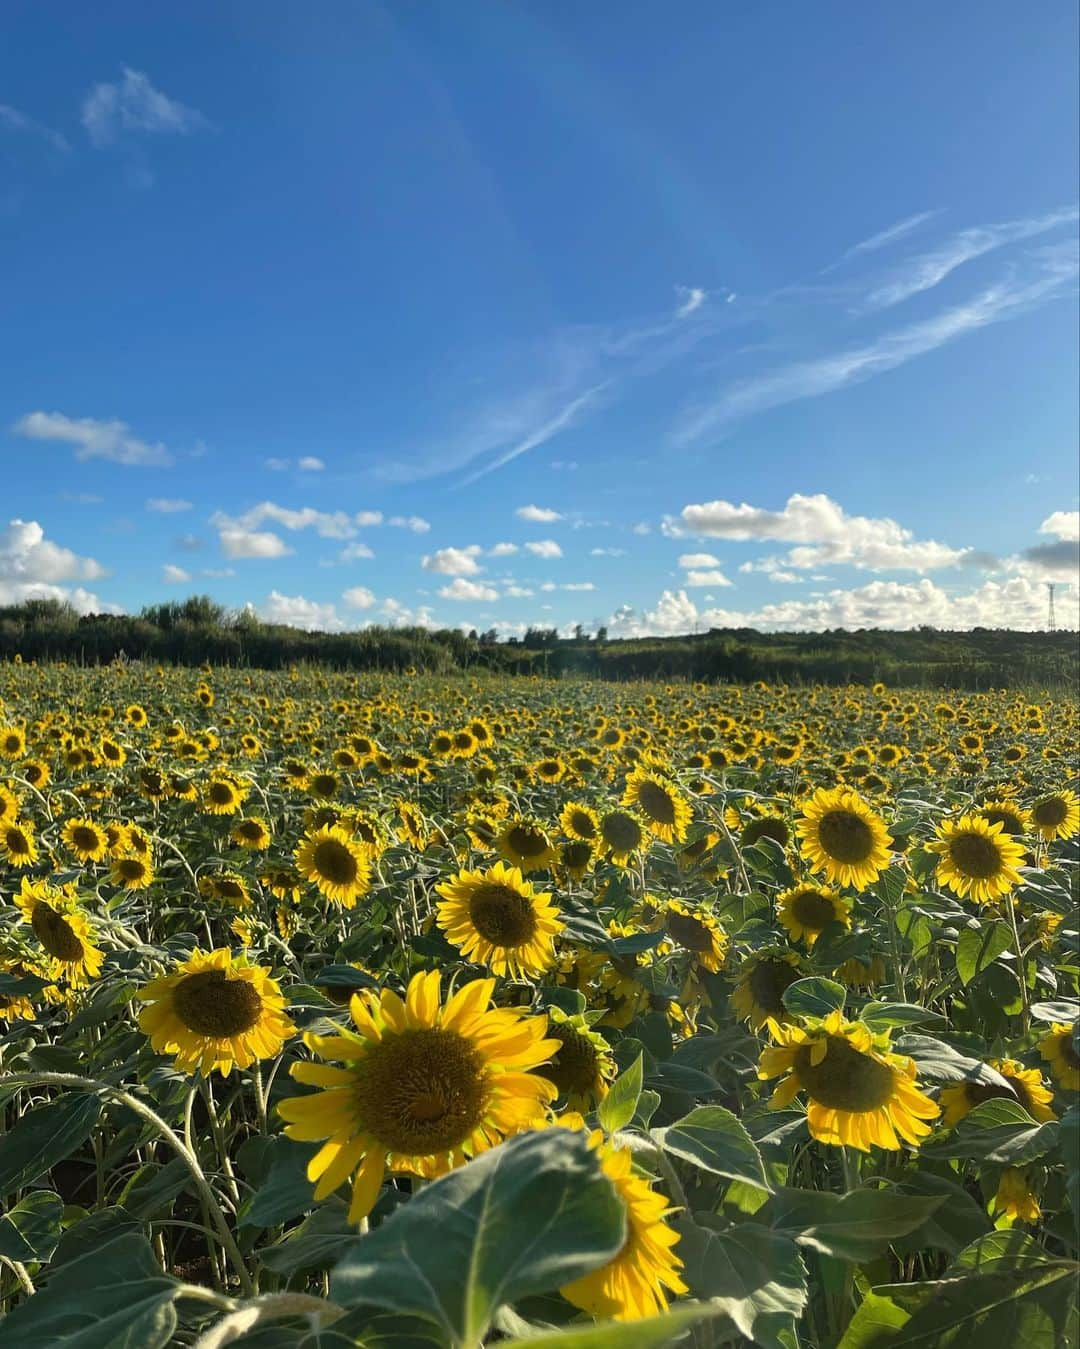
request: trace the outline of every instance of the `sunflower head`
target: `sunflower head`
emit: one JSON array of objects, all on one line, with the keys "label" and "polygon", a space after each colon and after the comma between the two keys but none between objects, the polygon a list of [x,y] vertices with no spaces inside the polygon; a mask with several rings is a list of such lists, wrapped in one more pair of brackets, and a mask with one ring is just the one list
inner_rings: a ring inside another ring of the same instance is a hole
[{"label": "sunflower head", "polygon": [[370,888],[371,878],[370,851],[357,842],[342,826],[322,826],[306,837],[295,852],[296,867],[301,876],[313,883],[326,898],[349,908],[354,907],[358,898]]},{"label": "sunflower head", "polygon": [[435,886],[443,901],[437,906],[437,924],[466,958],[487,966],[495,973],[520,978],[538,975],[554,964],[554,937],[564,928],[550,894],[536,892],[520,870],[500,862],[486,871],[460,871],[452,880]]},{"label": "sunflower head", "polygon": [[801,842],[801,851],[814,870],[823,873],[829,883],[860,888],[869,886],[889,863],[891,838],[882,820],[856,792],[843,787],[834,789],[820,788],[802,805],[802,817],[796,826]]},{"label": "sunflower head", "polygon": [[556,859],[556,853],[544,828],[535,821],[518,817],[506,821],[497,837],[497,847],[507,861],[524,873],[549,867]]},{"label": "sunflower head", "polygon": [[851,928],[851,901],[830,889],[806,883],[781,893],[777,900],[777,918],[794,941],[802,939],[811,948],[824,930],[832,923],[837,923],[846,928]]},{"label": "sunflower head", "polygon": [[665,843],[682,842],[692,818],[692,808],[675,786],[664,777],[642,765],[634,770],[627,779],[622,804],[636,811],[650,833]]},{"label": "sunflower head", "polygon": [[557,1088],[560,1096],[565,1098],[568,1110],[588,1111],[607,1095],[610,1083],[617,1074],[617,1067],[607,1041],[591,1027],[589,1020],[584,1014],[569,1015],[555,1006],[548,1008],[550,1037],[560,1042],[559,1049],[545,1068],[545,1075]]},{"label": "sunflower head", "polygon": [[1017,1100],[1033,1118],[1042,1123],[1057,1118],[1049,1107],[1053,1094],[1045,1088],[1038,1068],[1027,1069],[1015,1059],[989,1060],[989,1064],[1008,1084],[979,1081],[966,1081],[941,1089],[940,1099],[946,1125],[950,1127],[956,1124],[978,1105],[993,1099]]},{"label": "sunflower head", "polygon": [[771,1020],[781,1024],[789,1020],[790,1016],[783,1002],[783,995],[791,984],[802,977],[798,955],[793,952],[778,948],[767,948],[754,954],[742,963],[740,976],[731,994],[731,1002],[740,1017],[748,1021],[756,1031]]},{"label": "sunflower head", "polygon": [[1004,832],[1003,823],[990,823],[979,814],[969,813],[956,820],[944,820],[938,828],[938,839],[927,844],[927,851],[938,854],[937,879],[962,898],[970,898],[977,902],[990,902],[1009,893],[1021,880],[1017,867],[1022,864],[1025,848]]}]

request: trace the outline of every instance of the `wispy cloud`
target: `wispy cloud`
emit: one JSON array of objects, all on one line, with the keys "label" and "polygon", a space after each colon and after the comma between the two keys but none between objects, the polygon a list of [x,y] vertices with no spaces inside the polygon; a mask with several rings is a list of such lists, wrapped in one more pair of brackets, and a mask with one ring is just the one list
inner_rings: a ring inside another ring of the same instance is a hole
[{"label": "wispy cloud", "polygon": [[13,427],[14,433],[33,440],[62,442],[75,445],[75,458],[82,460],[98,458],[129,466],[167,466],[173,462],[172,457],[163,444],[147,442],[133,435],[128,424],[118,419],[102,421],[91,418],[71,418],[62,413],[35,411],[21,418]]},{"label": "wispy cloud", "polygon": [[113,143],[123,134],[164,134],[185,135],[197,130],[210,128],[211,124],[201,112],[174,99],[154,87],[146,73],[124,67],[121,80],[115,83],[105,82],[95,84],[83,101],[80,118],[95,148],[103,148]]},{"label": "wispy cloud", "polygon": [[679,302],[676,311],[676,317],[680,319],[687,317],[700,308],[707,298],[707,293],[703,288],[694,287],[676,286],[676,294]]},{"label": "wispy cloud", "polygon": [[513,460],[545,443],[570,425],[581,411],[595,400],[605,386],[601,383],[573,399],[554,416],[530,432],[520,441],[465,477],[461,485],[469,485]]},{"label": "wispy cloud", "polygon": [[10,105],[0,104],[0,129],[32,135],[44,140],[54,149],[62,153],[70,152],[70,144],[63,135]]},{"label": "wispy cloud", "polygon": [[841,261],[883,249],[905,237],[915,231],[922,225],[939,214],[942,208],[937,208],[909,216],[855,244],[845,252]]}]

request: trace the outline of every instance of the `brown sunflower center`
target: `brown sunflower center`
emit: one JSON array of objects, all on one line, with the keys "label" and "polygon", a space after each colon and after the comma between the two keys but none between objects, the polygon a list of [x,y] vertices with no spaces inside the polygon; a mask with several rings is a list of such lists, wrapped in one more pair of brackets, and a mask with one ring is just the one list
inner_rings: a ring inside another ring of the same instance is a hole
[{"label": "brown sunflower center", "polygon": [[697,952],[710,951],[713,946],[713,935],[707,926],[695,917],[675,912],[666,914],[665,925],[668,934],[684,949]]},{"label": "brown sunflower center", "polygon": [[814,890],[804,890],[795,897],[791,906],[791,913],[801,926],[812,931],[821,931],[836,918],[836,909],[831,898]]},{"label": "brown sunflower center", "polygon": [[573,811],[568,820],[571,830],[586,840],[595,836],[595,824],[592,818],[583,811]]},{"label": "brown sunflower center", "polygon": [[640,783],[637,792],[637,801],[639,805],[651,819],[660,824],[672,824],[675,820],[675,804],[673,798],[661,785],[648,781]]},{"label": "brown sunflower center", "polygon": [[828,1036],[826,1056],[816,1065],[811,1062],[812,1045],[802,1045],[795,1051],[794,1064],[798,1079],[813,1100],[829,1108],[857,1113],[875,1110],[887,1102],[893,1093],[893,1071],[889,1065],[854,1048],[845,1037]]},{"label": "brown sunflower center", "polygon": [[7,850],[12,856],[24,856],[29,855],[31,849],[29,839],[25,832],[19,826],[11,826],[5,832],[5,842]]},{"label": "brown sunflower center", "polygon": [[741,842],[746,845],[751,845],[764,836],[772,839],[782,846],[786,846],[789,838],[789,831],[785,821],[777,817],[768,816],[753,820],[746,824],[741,831],[740,836]]},{"label": "brown sunflower center", "polygon": [[70,835],[72,844],[76,850],[88,852],[96,851],[101,845],[101,840],[96,830],[88,826],[77,825],[73,828]]},{"label": "brown sunflower center", "polygon": [[1058,1042],[1058,1053],[1065,1064],[1074,1069],[1080,1068],[1080,1055],[1075,1047],[1073,1039],[1074,1031],[1070,1031],[1061,1036]]},{"label": "brown sunflower center", "polygon": [[993,841],[981,834],[964,832],[955,836],[949,842],[949,855],[954,866],[962,875],[981,879],[995,876],[1001,868],[1001,858]]},{"label": "brown sunflower center", "polygon": [[359,869],[357,861],[349,849],[341,841],[332,839],[323,841],[316,845],[313,854],[313,864],[316,871],[323,879],[336,885],[351,885],[358,879]]},{"label": "brown sunflower center", "polygon": [[555,1084],[560,1094],[570,1093],[583,1094],[590,1092],[595,1086],[598,1073],[599,1057],[596,1047],[589,1039],[571,1026],[553,1024],[549,1029],[550,1037],[560,1041],[561,1047],[550,1063],[544,1066],[544,1075]]},{"label": "brown sunflower center", "polygon": [[1021,819],[1009,810],[1002,808],[987,808],[980,813],[989,825],[1002,824],[1002,832],[1012,835],[1018,835],[1023,833],[1023,824]]},{"label": "brown sunflower center", "polygon": [[208,791],[209,800],[216,805],[224,805],[231,804],[236,796],[230,783],[220,782],[211,782]]},{"label": "brown sunflower center", "polygon": [[768,1015],[776,1016],[784,1014],[783,994],[789,986],[799,978],[799,972],[787,961],[775,959],[762,959],[756,962],[749,976],[749,989],[755,1005]]},{"label": "brown sunflower center", "polygon": [[176,1014],[186,1027],[197,1034],[213,1038],[226,1038],[242,1034],[253,1028],[259,1020],[262,1006],[258,992],[252,984],[244,980],[228,978],[223,970],[211,969],[186,976],[173,990],[173,1007]]},{"label": "brown sunflower center", "polygon": [[1019,1100],[1020,1104],[1030,1112],[1034,1103],[1026,1086],[1020,1079],[1007,1078],[1012,1091],[1004,1086],[993,1083],[971,1082],[964,1082],[964,1095],[971,1108],[993,1099]]},{"label": "brown sunflower center", "polygon": [[867,822],[858,815],[848,810],[834,810],[826,813],[818,822],[818,837],[823,851],[834,860],[847,863],[855,863],[867,860],[873,849],[873,833]]},{"label": "brown sunflower center", "polygon": [[146,875],[146,864],[138,858],[132,857],[127,857],[119,860],[116,865],[117,874],[125,881],[133,881],[140,880]]},{"label": "brown sunflower center", "polygon": [[630,816],[620,813],[613,813],[605,817],[602,823],[601,831],[606,844],[618,853],[629,852],[639,846],[642,836],[640,827]]},{"label": "brown sunflower center", "polygon": [[470,919],[482,938],[499,947],[513,947],[528,943],[537,931],[537,916],[529,900],[510,887],[496,883],[486,883],[476,888],[470,897],[469,905]]},{"label": "brown sunflower center", "polygon": [[34,907],[31,919],[31,926],[47,952],[57,959],[68,962],[80,961],[85,953],[83,943],[66,919],[47,902],[39,900]]},{"label": "brown sunflower center", "polygon": [[1034,816],[1039,825],[1046,827],[1058,827],[1065,821],[1068,811],[1067,803],[1059,797],[1053,797],[1038,803],[1034,809]]},{"label": "brown sunflower center", "polygon": [[514,825],[508,832],[507,840],[511,848],[517,855],[528,858],[540,856],[546,851],[548,844],[545,835],[539,830],[523,824]]},{"label": "brown sunflower center", "polygon": [[489,1096],[488,1077],[482,1055],[467,1039],[453,1031],[429,1028],[409,1030],[386,1038],[368,1048],[357,1076],[356,1102],[364,1128],[388,1150],[407,1157],[444,1153],[462,1145],[483,1119]]},{"label": "brown sunflower center", "polygon": [[254,841],[261,839],[263,836],[263,827],[257,821],[249,820],[241,823],[238,827],[238,834],[247,840]]}]

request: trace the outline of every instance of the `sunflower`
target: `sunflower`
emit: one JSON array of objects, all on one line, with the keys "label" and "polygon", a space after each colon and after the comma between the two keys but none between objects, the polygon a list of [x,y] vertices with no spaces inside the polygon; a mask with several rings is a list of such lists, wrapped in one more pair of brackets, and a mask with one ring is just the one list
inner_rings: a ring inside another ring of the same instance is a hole
[{"label": "sunflower", "polygon": [[1041,1073],[1037,1068],[1027,1069],[1018,1061],[1010,1059],[989,1059],[989,1065],[1008,1081],[1008,1086],[985,1082],[967,1081],[941,1089],[940,1100],[944,1114],[943,1123],[951,1128],[965,1117],[974,1107],[992,1099],[1017,1100],[1034,1120],[1045,1123],[1056,1118],[1049,1106],[1053,1095],[1043,1084]]},{"label": "sunflower", "polygon": [[602,841],[609,852],[610,860],[617,865],[625,865],[632,854],[640,848],[645,841],[645,831],[635,816],[624,810],[615,809],[605,814],[601,820],[600,833]]},{"label": "sunflower", "polygon": [[886,968],[881,956],[874,955],[867,958],[851,957],[841,963],[834,972],[835,978],[848,987],[858,989],[863,988],[870,989],[882,983],[886,977]]},{"label": "sunflower", "polygon": [[12,821],[17,817],[20,807],[19,797],[7,786],[0,783],[0,825]]},{"label": "sunflower", "polygon": [[32,882],[23,877],[19,894],[13,897],[25,920],[29,923],[39,943],[50,958],[48,967],[50,977],[63,979],[73,988],[83,987],[99,975],[105,953],[93,944],[93,934],[88,920],[81,911],[72,884],[59,888],[42,881]]},{"label": "sunflower", "polygon": [[786,891],[777,896],[777,919],[794,941],[803,939],[808,947],[812,947],[827,926],[835,922],[849,930],[851,926],[851,901],[830,889],[805,883]]},{"label": "sunflower", "polygon": [[565,834],[573,840],[585,842],[594,842],[599,835],[600,821],[596,811],[586,805],[570,801],[563,809],[559,817],[559,822]]},{"label": "sunflower", "polygon": [[621,804],[637,811],[649,832],[661,841],[667,843],[682,842],[692,818],[692,808],[674,785],[662,776],[641,765],[632,772],[627,779]]},{"label": "sunflower", "polygon": [[801,851],[813,869],[824,873],[829,883],[863,889],[872,883],[889,863],[891,838],[883,821],[855,791],[841,787],[835,789],[819,788],[802,806],[802,818],[795,824],[801,843]]},{"label": "sunflower", "polygon": [[70,818],[65,821],[61,834],[62,839],[74,853],[80,862],[102,861],[106,856],[108,851],[108,836],[104,830],[88,818]]},{"label": "sunflower", "polygon": [[296,868],[303,877],[314,884],[325,897],[348,908],[354,908],[358,898],[371,887],[371,868],[369,850],[353,839],[345,829],[335,825],[322,827],[307,836],[295,851]]},{"label": "sunflower", "polygon": [[542,826],[535,821],[514,817],[504,824],[496,839],[496,846],[508,862],[525,872],[549,867],[556,859],[555,850]]},{"label": "sunflower", "polygon": [[1037,1199],[1029,1186],[1024,1171],[1015,1167],[1007,1167],[1002,1170],[997,1191],[989,1206],[991,1214],[997,1215],[997,1227],[1010,1226],[1014,1222],[1036,1223],[1041,1216],[1042,1211]]},{"label": "sunflower", "polygon": [[534,762],[530,767],[530,772],[536,780],[548,784],[554,784],[559,782],[565,777],[567,769],[566,765],[558,755],[552,755]]},{"label": "sunflower", "polygon": [[711,972],[719,971],[724,961],[728,947],[728,938],[716,918],[704,908],[690,905],[677,899],[669,899],[661,906],[661,917],[666,933],[677,945],[691,954],[696,965]]},{"label": "sunflower", "polygon": [[548,893],[537,893],[518,869],[500,862],[486,871],[461,871],[451,880],[435,886],[444,901],[437,906],[437,923],[452,944],[458,948],[466,959],[488,966],[495,974],[521,979],[544,973],[554,962],[554,939],[564,926]]},{"label": "sunflower", "polygon": [[1075,1092],[1080,1091],[1080,1055],[1077,1051],[1075,1039],[1077,1028],[1076,1024],[1053,1023],[1050,1031],[1039,1043],[1040,1056],[1049,1064],[1051,1074],[1064,1089]]},{"label": "sunflower", "polygon": [[587,1111],[604,1099],[618,1070],[607,1041],[597,1032],[592,1030],[589,1019],[582,1013],[569,1015],[556,1005],[548,1008],[550,1034],[561,1046],[545,1069],[545,1075],[557,1087],[560,1097],[565,1097],[567,1109]]},{"label": "sunflower", "polygon": [[10,760],[21,759],[26,753],[26,734],[22,728],[9,726],[0,728],[0,756]]},{"label": "sunflower", "polygon": [[234,1065],[242,1069],[259,1060],[276,1056],[296,1029],[285,1012],[286,1002],[268,968],[249,964],[243,957],[234,957],[226,947],[208,953],[197,949],[173,973],[154,980],[140,990],[137,998],[148,1004],[139,1015],[139,1025],[158,1053],[175,1054],[174,1067],[187,1073],[201,1072],[205,1077],[216,1070],[228,1077]]},{"label": "sunflower", "polygon": [[[0,992],[0,1020],[12,1023],[17,1019],[32,1021],[36,1019],[36,1010],[29,997],[24,994]],[[35,972],[29,968],[23,959],[8,959],[0,958],[0,974],[15,979],[22,979]]]},{"label": "sunflower", "polygon": [[0,854],[12,867],[21,868],[33,865],[38,860],[38,851],[34,836],[34,826],[28,821],[13,820],[6,823],[0,823]]},{"label": "sunflower", "polygon": [[985,903],[1006,895],[1022,881],[1017,869],[1024,859],[1024,848],[1005,833],[1002,824],[990,824],[978,814],[967,814],[954,821],[945,820],[938,826],[938,839],[925,845],[927,850],[940,856],[936,873],[938,881],[962,898]]},{"label": "sunflower", "polygon": [[417,851],[422,853],[427,847],[431,838],[430,828],[419,806],[405,799],[399,799],[394,803],[400,835]]},{"label": "sunflower", "polygon": [[204,813],[216,815],[234,815],[240,808],[247,794],[247,786],[230,777],[217,776],[211,778],[203,790],[201,806]]},{"label": "sunflower", "polygon": [[1045,796],[1036,801],[1031,810],[1035,830],[1044,841],[1068,838],[1080,829],[1080,799],[1072,790],[1063,790]]},{"label": "sunflower", "polygon": [[229,834],[230,841],[236,846],[253,851],[260,851],[270,847],[271,835],[265,820],[259,817],[246,817],[233,826]]},{"label": "sunflower", "polygon": [[787,1075],[772,1094],[771,1107],[787,1107],[801,1090],[810,1098],[807,1113],[811,1135],[821,1142],[869,1151],[871,1144],[898,1151],[902,1139],[914,1147],[932,1131],[926,1121],[937,1118],[940,1107],[915,1087],[915,1065],[909,1058],[890,1052],[888,1036],[874,1036],[864,1024],[846,1021],[838,1010],[808,1029],[769,1021],[769,1028],[777,1044],[762,1051],[757,1075],[761,1080]]},{"label": "sunflower", "polygon": [[990,825],[1001,824],[1003,833],[1012,836],[1021,836],[1027,833],[1031,824],[1031,814],[1009,799],[989,799],[975,812]]},{"label": "sunflower", "polygon": [[143,889],[152,884],[155,878],[154,868],[146,858],[131,853],[131,855],[118,857],[112,863],[110,869],[110,879],[112,883],[131,891]]},{"label": "sunflower", "polygon": [[316,1183],[315,1198],[322,1201],[352,1176],[351,1223],[364,1219],[375,1203],[386,1170],[432,1179],[528,1126],[557,1095],[553,1083],[528,1071],[546,1062],[560,1045],[547,1036],[548,1018],[490,1006],[495,979],[469,981],[442,1004],[439,973],[435,971],[413,975],[404,999],[391,990],[362,990],[349,1003],[354,1027],[326,1037],[307,1032],[304,1043],[320,1057],[342,1061],[345,1067],[309,1062],[294,1063],[290,1072],[297,1081],[322,1090],[279,1103],[278,1112],[287,1121],[286,1134],[299,1142],[327,1140],[308,1165],[308,1179]]},{"label": "sunflower", "polygon": [[558,865],[571,879],[580,880],[586,875],[594,861],[594,852],[593,845],[587,841],[574,839],[559,846]]},{"label": "sunflower", "polygon": [[251,905],[251,896],[246,880],[234,871],[223,871],[216,874],[205,874],[200,877],[198,883],[199,892],[204,896],[235,907],[246,908]]},{"label": "sunflower", "polygon": [[802,976],[797,954],[777,948],[767,948],[751,956],[742,964],[740,976],[731,994],[731,1003],[740,1017],[748,1022],[757,1031],[770,1020],[782,1023],[791,1018],[783,1002],[783,995],[787,988]]},{"label": "sunflower", "polygon": [[561,1295],[574,1305],[596,1317],[629,1322],[664,1313],[668,1306],[668,1295],[688,1292],[678,1273],[683,1264],[673,1250],[680,1236],[665,1220],[673,1211],[663,1194],[654,1191],[650,1181],[633,1173],[631,1151],[606,1139],[599,1129],[589,1134],[590,1145],[597,1151],[603,1172],[613,1185],[626,1213],[626,1238],[620,1251],[606,1264],[560,1289]]}]

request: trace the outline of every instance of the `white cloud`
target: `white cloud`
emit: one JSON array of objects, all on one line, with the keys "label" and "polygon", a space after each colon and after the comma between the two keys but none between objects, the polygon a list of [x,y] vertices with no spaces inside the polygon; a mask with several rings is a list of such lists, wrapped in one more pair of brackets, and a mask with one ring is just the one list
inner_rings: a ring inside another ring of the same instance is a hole
[{"label": "white cloud", "polygon": [[342,595],[342,599],[349,607],[364,610],[373,606],[376,601],[376,596],[370,589],[362,586],[355,586],[345,590]]},{"label": "white cloud", "polygon": [[563,556],[562,550],[559,544],[552,540],[542,540],[533,542],[528,542],[523,546],[532,554],[543,559],[555,559]]},{"label": "white cloud", "polygon": [[1055,511],[1039,525],[1039,533],[1052,535],[1061,540],[1075,542],[1080,541],[1080,511]]},{"label": "white cloud", "polygon": [[16,604],[31,599],[55,599],[69,603],[80,613],[105,612],[122,612],[116,606],[103,604],[96,595],[80,586],[70,589],[59,583],[99,579],[109,574],[95,559],[77,555],[72,551],[47,539],[39,522],[14,519],[0,533],[0,604]]},{"label": "white cloud", "polygon": [[561,587],[564,591],[571,592],[590,592],[596,589],[595,584],[590,581],[585,582],[571,583],[566,583]]},{"label": "white cloud", "polygon": [[383,522],[383,515],[381,511],[369,510],[356,512],[354,519],[357,526],[361,528],[365,527],[380,526]]},{"label": "white cloud", "polygon": [[236,575],[235,569],[226,567],[227,568],[204,568],[200,571],[200,575],[209,578],[219,579],[232,577]]},{"label": "white cloud", "polygon": [[692,569],[686,572],[683,583],[690,588],[724,587],[731,586],[732,582],[719,569],[708,569],[704,570]]},{"label": "white cloud", "polygon": [[970,549],[955,549],[936,542],[915,540],[911,532],[890,519],[850,516],[825,494],[805,495],[794,493],[780,512],[721,500],[685,506],[680,516],[690,533],[738,541],[774,540],[797,544],[783,559],[787,569],[812,569],[831,564],[845,564],[868,570],[909,570],[921,573],[954,565],[963,559]]},{"label": "white cloud", "polygon": [[94,147],[101,148],[112,143],[123,133],[165,134],[186,134],[209,126],[207,119],[199,112],[157,90],[144,73],[125,67],[120,83],[99,83],[94,86],[83,101],[81,119]]},{"label": "white cloud", "polygon": [[469,576],[477,574],[483,570],[475,560],[483,550],[477,545],[471,545],[464,548],[448,547],[438,550],[434,554],[424,556],[421,565],[424,570],[439,574],[454,576]]},{"label": "white cloud", "polygon": [[615,547],[597,547],[590,550],[590,555],[600,557],[605,556],[614,558],[621,557],[626,555],[626,550]]},{"label": "white cloud", "polygon": [[580,412],[600,393],[603,386],[599,384],[573,399],[552,417],[524,437],[521,441],[463,479],[463,485],[468,485],[544,443],[571,424]]},{"label": "white cloud", "polygon": [[375,554],[369,546],[360,541],[354,541],[345,546],[338,555],[338,560],[344,563],[357,560],[364,560],[374,558]]},{"label": "white cloud", "polygon": [[323,512],[311,507],[295,509],[280,506],[270,501],[263,501],[236,518],[231,517],[222,512],[216,512],[210,522],[220,529],[256,530],[261,525],[269,521],[293,531],[312,528],[320,537],[342,539],[352,537],[357,531],[352,517],[344,511]]},{"label": "white cloud", "polygon": [[494,557],[512,556],[518,553],[519,549],[516,544],[509,542],[499,542],[490,549],[488,555]]},{"label": "white cloud", "polygon": [[541,584],[540,589],[543,592],[548,593],[556,591],[558,588],[555,582],[551,581],[547,581]]},{"label": "white cloud", "polygon": [[441,588],[438,593],[441,598],[457,601],[492,601],[499,598],[499,592],[491,586],[471,581],[459,576],[451,583]]},{"label": "white cloud", "polygon": [[164,564],[162,570],[162,580],[167,584],[183,584],[191,581],[191,574],[183,568],[173,564]]},{"label": "white cloud", "polygon": [[9,105],[0,104],[0,128],[34,135],[46,141],[54,149],[63,153],[70,151],[70,145],[64,136]]},{"label": "white cloud", "polygon": [[12,428],[16,434],[35,440],[68,443],[75,446],[75,457],[80,460],[99,458],[129,466],[166,466],[172,463],[172,457],[162,443],[151,444],[132,435],[129,426],[121,420],[98,421],[92,418],[72,419],[61,413],[36,411],[22,417]]},{"label": "white cloud", "polygon": [[413,515],[407,517],[398,515],[389,518],[387,524],[392,527],[405,529],[418,534],[425,534],[430,531],[431,525],[425,518]]},{"label": "white cloud", "polygon": [[533,505],[527,505],[516,509],[515,514],[521,520],[534,523],[553,523],[561,520],[565,517],[559,512],[551,508],[546,508]]},{"label": "white cloud", "polygon": [[632,534],[643,536],[651,533],[651,525],[643,521],[635,523],[632,527]]},{"label": "white cloud", "polygon": [[234,559],[276,558],[290,555],[294,551],[275,533],[268,531],[250,531],[231,526],[219,529],[219,542],[225,556]]},{"label": "white cloud", "polygon": [[325,464],[323,460],[315,456],[304,456],[299,459],[297,466],[300,471],[311,472],[318,472],[325,470]]},{"label": "white cloud", "polygon": [[877,251],[902,238],[939,213],[939,210],[928,210],[908,217],[852,246],[846,253],[845,257]]},{"label": "white cloud", "polygon": [[192,502],[178,498],[150,498],[145,503],[146,509],[150,511],[165,514],[170,514],[184,512],[193,508]]},{"label": "white cloud", "polygon": [[290,460],[286,458],[274,457],[270,457],[264,460],[264,467],[271,471],[278,472],[284,471],[288,469],[290,465]]},{"label": "white cloud", "polygon": [[707,292],[700,288],[694,287],[676,286],[676,293],[678,300],[678,306],[676,310],[676,317],[680,319],[687,317],[701,307],[707,297]]},{"label": "white cloud", "polygon": [[257,611],[259,616],[269,623],[288,626],[310,631],[338,632],[346,626],[337,613],[333,603],[322,603],[305,598],[301,595],[291,596],[273,590]]},{"label": "white cloud", "polygon": [[506,597],[513,598],[526,598],[531,597],[536,593],[533,589],[515,584],[508,584],[505,588],[504,593]]},{"label": "white cloud", "polygon": [[438,626],[429,607],[420,606],[414,610],[394,598],[390,597],[383,602],[381,613],[388,625],[396,628],[417,627],[432,629]]},{"label": "white cloud", "polygon": [[711,554],[702,552],[703,553],[689,553],[681,555],[677,561],[680,568],[706,568],[720,565],[720,560]]}]

